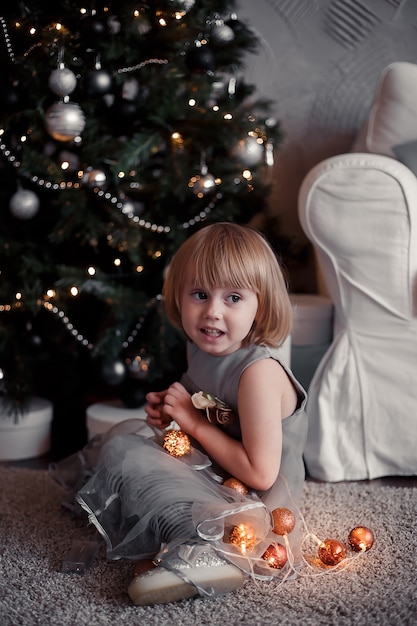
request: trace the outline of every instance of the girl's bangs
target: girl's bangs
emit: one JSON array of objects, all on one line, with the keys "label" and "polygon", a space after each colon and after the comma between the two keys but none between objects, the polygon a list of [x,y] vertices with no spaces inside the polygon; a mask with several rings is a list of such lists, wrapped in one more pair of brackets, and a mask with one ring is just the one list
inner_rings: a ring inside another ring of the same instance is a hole
[{"label": "girl's bangs", "polygon": [[[251,264],[247,258],[243,259],[241,254],[236,254],[236,250],[225,250],[222,246],[216,245],[211,245],[208,250],[205,245],[198,249],[189,261],[189,267],[191,271],[192,280],[195,285],[204,288],[211,288],[228,286],[238,288],[257,289],[254,281],[256,272],[251,271]],[[206,261],[210,258],[210,262]]]}]

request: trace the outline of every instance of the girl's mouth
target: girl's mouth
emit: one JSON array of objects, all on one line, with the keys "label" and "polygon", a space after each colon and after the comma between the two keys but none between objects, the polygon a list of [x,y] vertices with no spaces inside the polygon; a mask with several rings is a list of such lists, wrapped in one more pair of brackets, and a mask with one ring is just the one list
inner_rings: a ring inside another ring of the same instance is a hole
[{"label": "girl's mouth", "polygon": [[223,331],[217,330],[219,329],[206,328],[202,328],[201,330],[206,336],[211,337],[219,337],[223,335],[224,334]]}]

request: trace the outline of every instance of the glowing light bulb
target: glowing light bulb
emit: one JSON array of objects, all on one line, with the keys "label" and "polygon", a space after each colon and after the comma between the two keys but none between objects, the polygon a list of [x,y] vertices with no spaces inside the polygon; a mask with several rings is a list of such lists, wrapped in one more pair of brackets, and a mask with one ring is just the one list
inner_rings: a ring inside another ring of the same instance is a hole
[{"label": "glowing light bulb", "polygon": [[171,456],[178,457],[184,456],[184,455],[189,453],[191,449],[191,443],[189,438],[187,434],[179,430],[170,430],[165,433],[163,443],[163,447]]},{"label": "glowing light bulb", "polygon": [[285,507],[280,507],[272,510],[273,532],[276,534],[281,535],[285,535],[289,533],[294,529],[296,521],[295,517],[292,511]]},{"label": "glowing light bulb", "polygon": [[270,567],[276,569],[281,569],[285,565],[288,560],[287,549],[281,544],[275,543],[277,544],[271,544],[263,554],[261,559],[265,560]]},{"label": "glowing light bulb", "polygon": [[70,294],[74,297],[76,297],[78,295],[79,291],[77,287],[76,286],[72,286],[70,289]]},{"label": "glowing light bulb", "polygon": [[257,542],[257,538],[254,529],[249,525],[244,523],[240,523],[242,524],[235,525],[232,529],[229,536],[229,542],[237,546],[243,554],[245,554],[253,549]]},{"label": "glowing light bulb", "polygon": [[324,565],[334,566],[341,562],[346,556],[346,552],[345,548],[342,543],[335,539],[327,539],[319,544],[318,556]]},{"label": "glowing light bulb", "polygon": [[371,529],[367,527],[362,526],[358,526],[351,530],[348,538],[349,544],[354,551],[360,552],[360,551],[364,552],[370,549],[374,542],[374,535]]}]

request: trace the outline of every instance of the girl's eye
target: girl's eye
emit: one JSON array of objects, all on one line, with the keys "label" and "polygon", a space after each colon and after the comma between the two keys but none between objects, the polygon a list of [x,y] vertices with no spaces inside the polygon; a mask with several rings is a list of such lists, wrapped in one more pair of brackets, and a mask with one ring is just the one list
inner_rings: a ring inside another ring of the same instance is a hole
[{"label": "girl's eye", "polygon": [[200,291],[196,291],[191,293],[192,297],[197,300],[203,300],[207,299],[207,294],[204,292]]},{"label": "girl's eye", "polygon": [[237,303],[238,302],[241,300],[241,296],[237,294],[230,294],[232,295],[228,296],[228,300],[233,303]]}]

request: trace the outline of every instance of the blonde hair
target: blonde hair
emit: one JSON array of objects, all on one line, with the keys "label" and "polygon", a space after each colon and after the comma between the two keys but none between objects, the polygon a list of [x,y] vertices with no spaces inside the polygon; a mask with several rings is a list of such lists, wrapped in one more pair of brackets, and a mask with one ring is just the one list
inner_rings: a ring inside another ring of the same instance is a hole
[{"label": "blonde hair", "polygon": [[194,284],[203,290],[218,287],[248,288],[255,292],[258,299],[258,308],[254,324],[243,345],[252,343],[279,346],[291,332],[292,318],[292,310],[285,280],[279,263],[275,254],[266,239],[257,231],[249,227],[227,222],[220,222],[202,228],[187,239],[176,252],[168,269],[163,291],[165,307],[168,318],[173,325],[182,328],[181,319],[181,300],[187,269],[192,268]]}]

